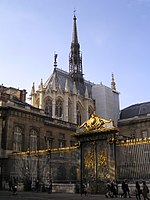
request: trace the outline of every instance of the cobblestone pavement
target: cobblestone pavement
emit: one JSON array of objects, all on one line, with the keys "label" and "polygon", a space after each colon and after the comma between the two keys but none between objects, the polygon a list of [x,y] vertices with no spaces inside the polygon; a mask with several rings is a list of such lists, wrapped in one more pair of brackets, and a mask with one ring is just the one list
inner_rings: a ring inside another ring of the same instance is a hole
[{"label": "cobblestone pavement", "polygon": [[[53,193],[49,194],[45,192],[41,193],[42,192],[19,192],[15,195],[14,195],[9,191],[0,191],[0,200],[86,200],[84,199],[91,200],[106,200],[108,199],[104,196],[106,195],[97,195],[89,194],[86,196],[78,194],[74,194],[60,193]],[[112,198],[115,200],[115,199],[117,200],[122,199],[119,197],[117,198]],[[134,200],[137,198],[133,197],[132,196],[131,200],[134,199]]]}]

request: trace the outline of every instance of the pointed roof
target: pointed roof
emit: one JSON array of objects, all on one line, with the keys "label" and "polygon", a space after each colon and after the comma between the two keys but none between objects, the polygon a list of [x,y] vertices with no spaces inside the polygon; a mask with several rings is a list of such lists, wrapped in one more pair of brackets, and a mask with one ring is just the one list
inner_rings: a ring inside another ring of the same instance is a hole
[{"label": "pointed roof", "polygon": [[85,93],[85,98],[88,98],[88,90],[86,86]]},{"label": "pointed roof", "polygon": [[40,91],[43,91],[43,80],[41,78],[40,87]]},{"label": "pointed roof", "polygon": [[[76,19],[77,20],[74,10],[74,16],[73,18],[74,22],[73,27],[73,31],[71,45],[71,49],[69,57],[69,73],[65,71],[58,68],[59,67],[54,67],[54,69],[53,73],[49,78],[44,85],[44,88],[52,88],[54,83],[54,78],[55,80],[55,86],[56,90],[61,86],[62,91],[65,91],[66,87],[66,83],[67,83],[68,91],[71,93],[73,93],[74,87],[74,81],[75,83],[76,89],[76,93],[77,93],[83,96],[85,95],[85,91],[87,87],[87,89],[86,93],[88,93],[87,95],[90,99],[92,96],[92,87],[94,84],[90,82],[85,80],[83,76],[82,67],[82,56],[80,53],[80,46],[78,42],[77,29]],[[57,54],[54,55],[54,66],[56,66],[55,64],[57,64]]]},{"label": "pointed roof", "polygon": [[31,91],[31,95],[35,93],[35,85],[34,81],[32,87]]},{"label": "pointed roof", "polygon": [[77,32],[77,28],[76,21],[77,19],[74,13],[74,19],[73,17],[74,22],[73,29],[72,39],[72,43],[73,43],[76,44],[74,43],[78,44],[78,39]]},{"label": "pointed roof", "polygon": [[[73,92],[74,82],[69,73],[63,70],[58,68],[54,68],[54,69],[53,73],[45,83],[44,86],[44,88],[48,88],[51,87],[52,89],[54,82],[54,78],[55,80],[55,88],[58,89],[60,84],[63,91],[65,91],[66,81],[67,79],[68,85],[68,89],[71,93]],[[88,81],[84,80],[84,84],[78,83],[80,82],[75,82],[77,92],[78,90],[80,94],[84,96],[85,94],[85,89],[87,88],[88,93],[88,97],[91,97],[92,95],[92,86],[95,84]]]},{"label": "pointed roof", "polygon": [[73,27],[73,32],[72,36],[71,49],[69,57],[69,71],[72,78],[75,82],[80,82],[82,83],[83,82],[83,78],[82,61],[82,57],[80,53],[80,44],[78,42],[77,30],[76,19],[77,19],[74,13],[74,19],[73,17],[74,22]]}]

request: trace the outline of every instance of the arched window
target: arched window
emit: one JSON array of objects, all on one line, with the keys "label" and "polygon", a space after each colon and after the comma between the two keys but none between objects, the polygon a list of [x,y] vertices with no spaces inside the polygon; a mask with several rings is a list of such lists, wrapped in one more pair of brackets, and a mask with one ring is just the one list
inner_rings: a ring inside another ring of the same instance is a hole
[{"label": "arched window", "polygon": [[78,103],[77,105],[77,125],[81,125],[81,113],[80,108]]},{"label": "arched window", "polygon": [[30,131],[30,137],[29,144],[30,142],[29,147],[30,151],[36,151],[37,149],[37,145],[38,147],[37,142],[37,131],[33,129]]},{"label": "arched window", "polygon": [[16,126],[14,129],[13,140],[13,151],[17,151],[18,152],[22,151],[22,129],[20,127]]},{"label": "arched window", "polygon": [[51,118],[52,116],[52,100],[48,99],[47,99],[45,103],[45,113],[49,115]]},{"label": "arched window", "polygon": [[39,98],[37,99],[35,104],[38,109],[39,107]]},{"label": "arched window", "polygon": [[72,122],[72,105],[70,100],[69,99],[68,108],[68,122]]},{"label": "arched window", "polygon": [[56,101],[56,106],[55,115],[58,117],[62,117],[63,111],[63,104],[61,100],[59,99],[57,100]]}]

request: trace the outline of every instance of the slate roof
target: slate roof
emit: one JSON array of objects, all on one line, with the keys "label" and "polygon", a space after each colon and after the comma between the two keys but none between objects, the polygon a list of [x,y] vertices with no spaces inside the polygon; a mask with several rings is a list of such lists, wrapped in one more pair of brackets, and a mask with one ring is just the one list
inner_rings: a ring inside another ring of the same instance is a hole
[{"label": "slate roof", "polygon": [[[58,68],[55,68],[53,73],[49,79],[48,79],[44,85],[45,89],[50,83],[51,86],[53,81],[54,75],[54,73],[56,78],[55,80],[56,88],[59,88],[59,84],[61,86],[62,90],[65,90],[66,79],[68,79],[68,84],[69,90],[72,94],[73,88],[73,86],[74,82],[72,78],[69,73]],[[92,97],[92,86],[95,84],[88,81],[84,80],[84,84],[80,82],[76,82],[76,86],[77,92],[78,90],[80,94],[84,96],[86,87],[87,87],[88,91],[89,97]]]},{"label": "slate roof", "polygon": [[131,118],[136,116],[140,116],[150,114],[150,102],[143,102],[145,103],[141,103],[133,105],[132,105],[122,110],[121,111],[120,115],[120,119],[126,119]]}]

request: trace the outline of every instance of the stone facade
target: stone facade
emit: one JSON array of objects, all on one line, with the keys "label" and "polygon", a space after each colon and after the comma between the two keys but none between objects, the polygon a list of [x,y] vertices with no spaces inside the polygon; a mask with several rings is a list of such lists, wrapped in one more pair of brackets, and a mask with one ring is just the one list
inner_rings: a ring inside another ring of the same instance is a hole
[{"label": "stone facade", "polygon": [[150,163],[149,165],[150,155],[150,144],[149,146],[150,140],[150,115],[149,117],[150,109],[150,103],[148,102],[144,102],[146,103],[143,103],[132,105],[122,110],[120,115],[120,119],[118,120],[119,134],[119,140],[123,142],[118,142],[116,153],[117,153],[117,158],[118,178],[121,179],[129,179],[129,180],[134,182],[134,180],[141,180],[143,179],[149,181],[150,177],[149,172]]},{"label": "stone facade", "polygon": [[117,92],[113,73],[112,78],[111,87],[108,87],[102,84],[97,84],[86,81],[84,77],[83,77],[82,56],[80,53],[80,45],[78,41],[77,29],[76,20],[76,16],[74,16],[73,33],[69,57],[69,72],[64,71],[58,68],[57,63],[57,54],[54,55],[54,68],[52,73],[46,82],[44,84],[42,79],[36,91],[34,82],[31,91],[31,105],[38,108],[43,110],[52,117],[80,125],[89,118],[94,111],[96,111],[98,115],[103,117],[107,119],[112,119],[116,124],[119,117],[119,92]]},{"label": "stone facade", "polygon": [[[30,161],[30,165],[35,166],[32,174],[31,169],[28,169],[32,175],[32,179],[36,179],[39,172],[43,176],[48,180],[49,176],[47,172],[49,169],[49,154],[40,154],[39,157],[35,157],[38,151],[50,148],[56,149],[59,148],[68,147],[74,145],[75,141],[72,135],[76,130],[76,124],[71,123],[56,119],[51,118],[46,115],[43,111],[32,106],[24,102],[20,101],[17,97],[7,96],[8,99],[3,100],[2,96],[1,94],[0,109],[0,130],[1,140],[0,155],[1,179],[1,185],[3,180],[7,181],[11,177],[18,177],[19,169],[16,165],[15,157],[19,159],[22,163],[26,160],[28,160],[27,156],[18,157],[12,156],[12,153],[17,152],[35,152],[35,156],[31,156],[29,159]],[[69,172],[71,171],[71,167],[75,169],[77,164],[74,153],[69,153],[67,154],[58,152],[57,154],[51,156],[51,168],[50,170],[54,171],[53,175],[54,175],[53,179],[66,179],[65,177],[70,177]],[[58,172],[63,163],[63,170],[67,170],[66,171],[63,178],[59,176],[60,172]],[[25,163],[22,170],[27,166]],[[42,174],[42,170],[44,173],[44,169],[45,171],[45,175]],[[40,166],[43,168],[40,171]],[[41,164],[38,166],[38,162]]]}]

